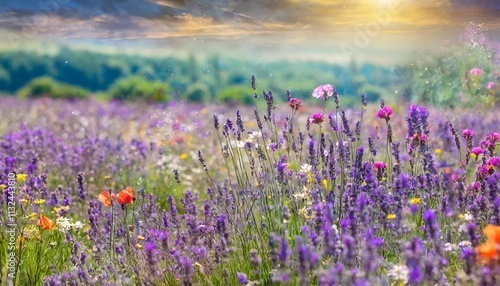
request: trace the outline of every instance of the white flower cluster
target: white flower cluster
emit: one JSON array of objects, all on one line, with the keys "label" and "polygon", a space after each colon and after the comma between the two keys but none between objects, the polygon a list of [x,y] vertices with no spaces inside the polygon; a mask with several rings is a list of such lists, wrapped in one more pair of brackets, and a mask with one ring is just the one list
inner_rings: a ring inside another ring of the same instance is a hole
[{"label": "white flower cluster", "polygon": [[387,275],[392,278],[398,281],[402,281],[405,285],[408,282],[409,270],[406,265],[394,265],[392,268],[387,271]]},{"label": "white flower cluster", "polygon": [[306,174],[307,174],[312,170],[312,166],[308,164],[302,164],[300,168],[299,173]]},{"label": "white flower cluster", "polygon": [[447,252],[455,251],[471,247],[472,245],[470,241],[462,241],[457,244],[449,243],[445,243],[443,249],[446,253]]},{"label": "white flower cluster", "polygon": [[82,222],[78,221],[74,222],[76,223],[71,223],[68,218],[60,216],[60,217],[57,218],[56,223],[57,228],[62,232],[66,232],[72,229],[77,230],[81,229],[84,225]]},{"label": "white flower cluster", "polygon": [[239,148],[244,148],[247,143],[251,144],[255,146],[255,148],[258,148],[259,144],[255,141],[259,140],[256,138],[260,138],[262,137],[262,133],[259,131],[248,132],[247,140],[245,141],[237,141],[231,140],[231,144],[233,147],[235,146]]}]

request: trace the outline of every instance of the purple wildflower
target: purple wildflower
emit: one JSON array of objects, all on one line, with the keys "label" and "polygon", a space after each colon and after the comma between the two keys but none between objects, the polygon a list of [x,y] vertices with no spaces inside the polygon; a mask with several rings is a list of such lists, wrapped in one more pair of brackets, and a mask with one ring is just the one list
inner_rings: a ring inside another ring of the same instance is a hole
[{"label": "purple wildflower", "polygon": [[242,285],[246,285],[248,281],[246,275],[244,273],[238,272],[237,275],[239,282]]}]

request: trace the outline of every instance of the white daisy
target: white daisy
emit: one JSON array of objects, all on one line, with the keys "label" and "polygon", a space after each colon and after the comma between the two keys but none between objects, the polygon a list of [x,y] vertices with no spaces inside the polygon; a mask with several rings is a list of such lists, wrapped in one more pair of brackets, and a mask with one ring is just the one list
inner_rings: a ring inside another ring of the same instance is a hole
[{"label": "white daisy", "polygon": [[305,173],[307,173],[311,171],[312,170],[312,166],[308,164],[302,164],[300,168],[300,172]]},{"label": "white daisy", "polygon": [[73,226],[75,230],[77,230],[83,228],[84,224],[82,222],[78,221],[76,221]]},{"label": "white daisy", "polygon": [[70,223],[68,218],[62,217],[58,217],[56,221],[56,225],[57,225],[60,231],[65,232],[71,229],[72,224]]},{"label": "white daisy", "polygon": [[387,275],[392,278],[396,280],[401,281],[405,284],[409,281],[408,280],[409,271],[406,265],[394,265],[391,269],[387,271]]}]

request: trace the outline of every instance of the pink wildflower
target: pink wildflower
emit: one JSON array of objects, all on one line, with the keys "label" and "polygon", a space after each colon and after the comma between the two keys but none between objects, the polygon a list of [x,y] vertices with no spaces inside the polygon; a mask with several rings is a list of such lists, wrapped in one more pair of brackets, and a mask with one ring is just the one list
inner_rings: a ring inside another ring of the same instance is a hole
[{"label": "pink wildflower", "polygon": [[293,109],[297,111],[302,105],[302,101],[296,98],[291,98],[289,101],[289,106]]},{"label": "pink wildflower", "polygon": [[384,162],[380,161],[381,162],[374,162],[374,168],[379,169],[386,169],[387,167],[387,166]]},{"label": "pink wildflower", "polygon": [[497,87],[495,82],[490,81],[490,83],[489,81],[486,85],[486,88],[489,90],[495,90],[496,88]]},{"label": "pink wildflower", "polygon": [[321,113],[315,113],[311,115],[309,119],[310,123],[320,124],[321,123],[324,121],[323,116],[323,114]]},{"label": "pink wildflower", "polygon": [[334,85],[328,84],[323,84],[325,85],[321,85],[315,88],[312,94],[312,96],[316,98],[320,98],[326,100],[328,96],[329,97],[333,95],[335,90],[333,86]]},{"label": "pink wildflower", "polygon": [[472,130],[468,129],[464,129],[462,132],[462,136],[466,139],[471,138],[474,136],[474,132]]},{"label": "pink wildflower", "polygon": [[474,190],[478,190],[481,186],[480,182],[473,182],[470,187],[470,188]]},{"label": "pink wildflower", "polygon": [[493,166],[496,167],[500,166],[500,157],[492,157],[486,161],[487,165]]},{"label": "pink wildflower", "polygon": [[390,119],[390,117],[393,113],[393,111],[387,106],[385,106],[377,112],[377,117],[381,119],[385,119],[387,121],[391,120]]},{"label": "pink wildflower", "polygon": [[479,76],[483,74],[484,73],[482,69],[478,68],[474,68],[470,70],[470,74],[474,76]]},{"label": "pink wildflower", "polygon": [[474,147],[471,151],[471,153],[477,156],[481,154],[484,154],[484,149],[480,147]]}]

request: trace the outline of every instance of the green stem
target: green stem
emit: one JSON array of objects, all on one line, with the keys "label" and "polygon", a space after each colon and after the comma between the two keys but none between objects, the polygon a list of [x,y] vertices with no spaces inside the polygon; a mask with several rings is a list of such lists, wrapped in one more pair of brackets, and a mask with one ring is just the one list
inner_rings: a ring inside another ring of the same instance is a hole
[{"label": "green stem", "polygon": [[126,205],[124,206],[125,210],[124,221],[124,226],[126,233],[127,239],[127,243],[128,249],[130,252],[130,235],[129,230],[127,224],[127,218],[128,210],[126,206]]}]

